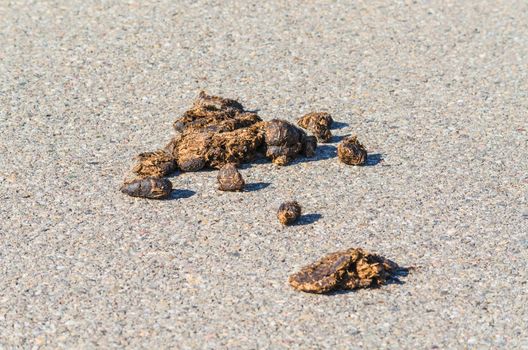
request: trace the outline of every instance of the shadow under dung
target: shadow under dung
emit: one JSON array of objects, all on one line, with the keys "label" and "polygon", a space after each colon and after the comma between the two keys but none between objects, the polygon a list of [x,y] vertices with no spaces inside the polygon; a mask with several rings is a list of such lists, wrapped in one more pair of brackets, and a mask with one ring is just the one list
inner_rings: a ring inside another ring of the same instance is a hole
[{"label": "shadow under dung", "polygon": [[348,123],[340,122],[333,121],[330,128],[331,130],[334,129],[341,129],[347,127],[349,125]]},{"label": "shadow under dung", "polygon": [[311,162],[324,160],[333,158],[337,157],[337,149],[335,146],[331,145],[318,145],[316,149],[316,153],[315,156],[311,157],[300,157],[294,160],[291,164],[296,164],[304,162]]},{"label": "shadow under dung", "polygon": [[[374,285],[365,289],[377,289],[382,288],[385,286],[394,284],[398,285],[402,285],[406,283],[399,278],[402,277],[406,277],[409,273],[412,268],[398,266],[397,268],[393,270],[388,278],[387,278],[385,283],[381,285]],[[357,292],[359,289],[346,290],[342,289],[338,289],[327,293],[322,294],[328,296],[340,295]]]},{"label": "shadow under dung", "polygon": [[258,182],[254,183],[250,183],[245,185],[244,191],[249,192],[253,192],[258,191],[262,189],[266,188],[271,185],[271,183],[265,182]]},{"label": "shadow under dung", "polygon": [[258,114],[256,113],[260,112],[260,109],[256,108],[258,109],[252,109],[248,110],[244,109],[244,112],[249,113],[253,113]]},{"label": "shadow under dung", "polygon": [[167,199],[170,200],[174,200],[187,198],[191,197],[196,194],[196,192],[191,190],[181,189],[173,189],[170,195]]},{"label": "shadow under dung", "polygon": [[333,135],[330,141],[330,142],[334,143],[337,143],[342,141],[346,138],[350,136],[350,134],[345,134],[347,135]]},{"label": "shadow under dung", "polygon": [[376,153],[372,154],[367,154],[367,160],[365,165],[368,166],[373,166],[378,165],[381,161],[382,163],[383,159],[382,154]]},{"label": "shadow under dung", "polygon": [[297,226],[308,225],[316,222],[323,217],[321,216],[323,215],[316,213],[312,213],[314,214],[307,214],[301,215],[297,222],[296,221],[295,226]]}]

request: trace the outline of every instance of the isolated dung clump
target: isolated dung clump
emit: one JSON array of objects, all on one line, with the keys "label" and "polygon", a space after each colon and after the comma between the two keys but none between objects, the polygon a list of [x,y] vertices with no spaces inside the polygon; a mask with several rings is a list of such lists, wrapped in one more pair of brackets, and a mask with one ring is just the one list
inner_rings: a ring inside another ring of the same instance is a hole
[{"label": "isolated dung clump", "polygon": [[277,217],[280,223],[284,225],[290,225],[294,223],[298,220],[301,215],[301,211],[302,211],[301,207],[298,202],[294,201],[289,201],[281,204],[277,213]]},{"label": "isolated dung clump", "polygon": [[325,112],[313,112],[305,115],[297,120],[297,124],[302,127],[312,132],[319,142],[323,143],[328,142],[332,138],[332,134],[330,130],[331,124],[334,122],[330,114]]},{"label": "isolated dung clump", "polygon": [[133,167],[132,171],[140,176],[145,177],[160,177],[165,176],[170,174],[176,170],[176,162],[172,155],[163,150],[160,150],[152,152],[146,152],[139,154],[135,159],[139,162]]},{"label": "isolated dung clump", "polygon": [[384,285],[398,269],[398,265],[393,262],[378,255],[369,253],[361,248],[352,248],[347,250],[335,252],[327,255],[317,261],[302,268],[299,272],[292,274],[289,278],[290,285],[297,290],[312,293],[327,293],[336,290],[351,290],[359,288],[376,287]]},{"label": "isolated dung clump", "polygon": [[357,140],[357,136],[354,136],[345,138],[339,145],[337,150],[338,158],[344,163],[350,165],[364,165],[367,160],[367,152],[364,146]]},{"label": "isolated dung clump", "polygon": [[144,178],[138,178],[130,181],[126,181],[120,188],[121,192],[134,197],[139,197],[153,199],[160,199],[167,198],[171,194],[172,188],[172,183],[169,179],[165,178],[153,177],[146,177]]},{"label": "isolated dung clump", "polygon": [[245,184],[245,182],[242,176],[237,169],[235,164],[229,163],[223,166],[219,171],[217,178],[219,185],[219,190],[226,191],[243,191]]}]

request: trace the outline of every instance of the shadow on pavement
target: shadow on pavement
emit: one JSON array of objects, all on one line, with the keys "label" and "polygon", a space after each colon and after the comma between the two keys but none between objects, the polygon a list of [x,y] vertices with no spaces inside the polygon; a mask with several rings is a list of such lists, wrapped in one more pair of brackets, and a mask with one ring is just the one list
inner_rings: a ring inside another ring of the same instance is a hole
[{"label": "shadow on pavement", "polygon": [[291,162],[290,164],[293,165],[304,162],[311,162],[324,160],[334,158],[337,156],[337,149],[335,146],[331,145],[318,145],[315,156],[310,158],[304,157],[300,157]]},{"label": "shadow on pavement", "polygon": [[259,191],[260,190],[268,187],[271,183],[263,182],[259,182],[255,183],[250,183],[245,185],[244,191],[249,192]]},{"label": "shadow on pavement", "polygon": [[[367,289],[374,289],[383,288],[383,286],[394,284],[401,285],[407,283],[401,280],[400,281],[400,277],[406,277],[411,269],[413,269],[412,267],[406,268],[408,267],[398,267],[392,272],[390,277],[388,277],[384,285],[373,286]],[[341,295],[355,292],[359,289],[354,289],[352,290],[336,290],[329,293],[323,294],[327,296]]]},{"label": "shadow on pavement", "polygon": [[383,161],[382,154],[376,153],[372,154],[368,154],[367,157],[366,166],[374,166],[378,164]]},{"label": "shadow on pavement", "polygon": [[347,135],[339,135],[341,136],[334,135],[332,136],[331,141],[332,143],[336,143],[340,142],[345,138],[350,136],[350,134],[345,134]]},{"label": "shadow on pavement", "polygon": [[323,217],[321,216],[323,215],[316,213],[314,214],[309,214],[301,215],[301,216],[295,225],[296,226],[308,225],[314,223]]},{"label": "shadow on pavement", "polygon": [[192,197],[192,196],[196,194],[196,192],[191,190],[181,189],[173,189],[171,193],[169,198],[166,199],[170,200],[174,200]]},{"label": "shadow on pavement", "polygon": [[330,129],[341,129],[346,127],[350,124],[342,122],[341,122],[332,121],[334,122],[332,123]]}]

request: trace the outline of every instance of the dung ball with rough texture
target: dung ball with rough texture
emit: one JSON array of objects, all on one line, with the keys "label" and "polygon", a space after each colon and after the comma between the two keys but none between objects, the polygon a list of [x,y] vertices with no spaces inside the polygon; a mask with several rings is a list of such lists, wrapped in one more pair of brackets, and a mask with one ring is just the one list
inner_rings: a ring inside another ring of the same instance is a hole
[{"label": "dung ball with rough texture", "polygon": [[201,133],[193,133],[174,139],[174,141],[177,140],[177,144],[174,148],[173,154],[177,161],[178,166],[182,171],[191,172],[200,170],[206,165],[205,156],[206,151],[211,142],[211,133],[199,132]]},{"label": "dung ball with rough texture", "polygon": [[132,171],[137,174],[141,176],[148,177],[150,176],[155,177],[160,177],[168,175],[176,170],[176,162],[172,155],[167,152],[163,150],[157,150],[159,151],[141,153],[135,158],[139,161],[134,167]]},{"label": "dung ball with rough texture", "polygon": [[377,287],[384,284],[399,269],[397,264],[376,254],[372,254],[360,248],[352,248],[347,250],[335,252],[327,255],[317,261],[302,268],[299,272],[292,274],[289,278],[290,285],[297,290],[312,293],[327,293],[336,290],[350,290],[360,288]]},{"label": "dung ball with rough texture", "polygon": [[265,123],[264,130],[266,149],[266,156],[271,159],[274,164],[281,165],[286,165],[300,154],[304,148],[307,136],[305,132],[294,125],[286,121],[277,119],[274,119]]},{"label": "dung ball with rough texture", "polygon": [[151,177],[142,178],[136,179],[130,181],[126,181],[120,188],[121,192],[134,197],[139,197],[153,199],[161,199],[169,197],[172,190],[172,183],[169,179],[165,178]]},{"label": "dung ball with rough texture", "polygon": [[298,125],[312,132],[319,142],[323,142],[324,143],[330,141],[332,135],[330,129],[333,120],[330,114],[325,112],[313,112],[307,114],[297,120]]},{"label": "dung ball with rough texture", "polygon": [[367,160],[367,152],[364,146],[358,141],[356,136],[352,136],[344,139],[338,146],[338,158],[344,163],[350,165],[364,165]]},{"label": "dung ball with rough texture", "polygon": [[219,185],[219,190],[226,191],[243,191],[245,184],[245,182],[242,176],[237,169],[235,164],[229,163],[223,166],[220,170],[218,174],[217,178]]},{"label": "dung ball with rough texture", "polygon": [[281,204],[277,213],[277,217],[281,224],[286,225],[290,225],[297,221],[301,214],[301,206],[295,201],[290,201]]}]

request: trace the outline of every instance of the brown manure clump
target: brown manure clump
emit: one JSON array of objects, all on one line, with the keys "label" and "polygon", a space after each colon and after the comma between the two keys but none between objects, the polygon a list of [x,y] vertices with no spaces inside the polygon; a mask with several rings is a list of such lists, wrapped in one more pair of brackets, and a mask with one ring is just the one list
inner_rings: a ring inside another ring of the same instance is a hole
[{"label": "brown manure clump", "polygon": [[367,160],[367,152],[364,146],[358,141],[356,136],[352,136],[344,139],[338,146],[337,152],[339,160],[346,164],[351,165],[364,165]]},{"label": "brown manure clump", "polygon": [[297,124],[303,128],[309,130],[316,137],[318,142],[324,143],[329,142],[332,137],[332,134],[330,130],[333,120],[330,114],[325,112],[313,112],[305,115],[297,120]]},{"label": "brown manure clump", "polygon": [[250,127],[235,129],[231,131],[218,132],[208,131],[198,131],[186,132],[180,135],[175,136],[171,142],[166,148],[172,148],[172,155],[176,159],[178,167],[183,171],[197,171],[205,167],[218,169],[228,163],[238,164],[249,161],[255,158],[258,150],[262,146],[263,136],[259,124],[255,124]]},{"label": "brown manure clump", "polygon": [[296,222],[301,215],[301,207],[298,202],[294,201],[288,201],[290,202],[285,202],[281,204],[277,213],[277,217],[280,223],[284,225],[290,225]]},{"label": "brown manure clump", "polygon": [[274,119],[264,123],[264,141],[266,150],[265,154],[267,158],[271,159],[274,164],[281,165],[286,165],[301,154],[308,157],[313,156],[315,152],[316,144],[314,139],[307,136],[303,130],[286,121],[278,119]]},{"label": "brown manure clump", "polygon": [[219,186],[219,190],[226,191],[243,191],[245,184],[245,182],[242,176],[238,171],[236,167],[233,163],[228,163],[221,168],[218,174],[217,179]]},{"label": "brown manure clump", "polygon": [[176,163],[174,158],[170,154],[163,150],[157,150],[159,151],[140,153],[136,158],[139,162],[133,167],[132,171],[140,176],[145,177],[161,177],[170,174],[176,170]]},{"label": "brown manure clump", "polygon": [[205,91],[201,91],[196,99],[193,104],[193,109],[199,109],[216,111],[227,110],[236,110],[243,111],[243,106],[237,101],[232,99],[209,95]]},{"label": "brown manure clump", "polygon": [[302,268],[299,272],[292,274],[289,278],[290,285],[297,290],[310,293],[326,293],[337,290],[351,290],[360,288],[377,287],[385,284],[398,269],[398,265],[393,262],[378,255],[372,254],[360,248],[352,248],[347,250],[335,252],[327,255],[315,262]]},{"label": "brown manure clump", "polygon": [[124,193],[134,197],[139,197],[153,199],[163,199],[169,197],[171,193],[172,189],[172,183],[169,179],[165,178],[153,177],[147,177],[143,178],[138,178],[133,180],[127,181],[121,186],[120,190]]}]

